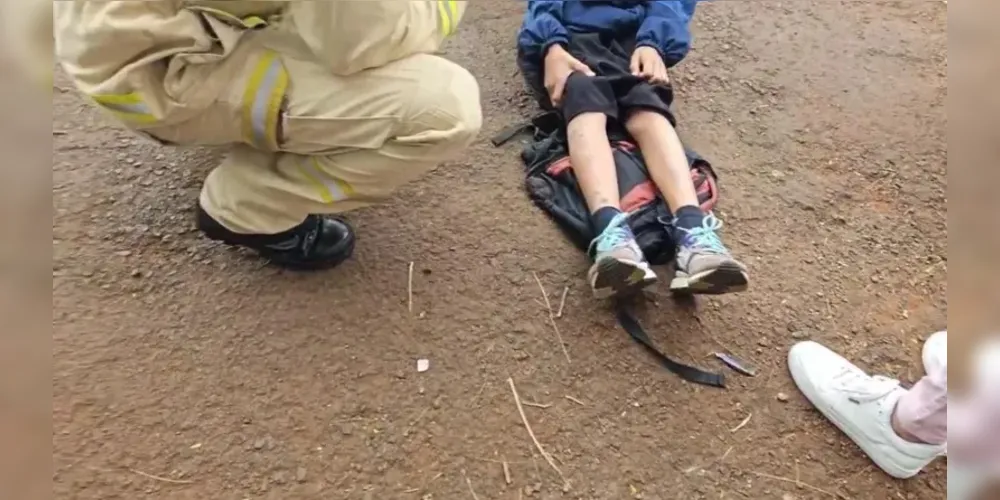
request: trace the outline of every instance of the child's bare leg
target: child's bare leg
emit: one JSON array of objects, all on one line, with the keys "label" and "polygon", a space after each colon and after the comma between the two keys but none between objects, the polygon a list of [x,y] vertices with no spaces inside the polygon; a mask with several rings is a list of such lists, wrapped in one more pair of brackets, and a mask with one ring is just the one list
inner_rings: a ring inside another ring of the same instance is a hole
[{"label": "child's bare leg", "polygon": [[627,222],[627,216],[621,212],[617,171],[606,128],[608,116],[615,116],[618,107],[609,88],[604,88],[587,76],[575,74],[568,79],[562,111],[567,123],[567,138],[573,169],[590,212],[595,236],[590,249],[595,262],[588,271],[588,280],[596,297],[606,297],[631,294],[656,281],[656,277],[643,255]]},{"label": "child's bare leg", "polygon": [[732,257],[715,232],[722,224],[713,215],[703,213],[699,205],[690,172],[688,161],[681,142],[672,125],[663,114],[655,111],[640,109],[633,112],[626,121],[627,130],[637,141],[651,176],[675,217],[673,223],[678,232],[677,274],[671,284],[672,290],[685,292],[715,294],[742,291],[747,287],[748,280],[745,267]]},{"label": "child's bare leg", "polygon": [[[567,135],[572,166],[589,210],[593,215],[606,207],[616,212],[620,212],[617,175],[612,152],[606,130],[607,117],[604,113],[588,112],[575,116],[567,126]],[[595,225],[595,232],[599,234],[607,227],[607,222]]]},{"label": "child's bare leg", "polygon": [[697,195],[692,180],[686,155],[679,138],[670,122],[661,114],[655,111],[639,110],[632,113],[626,123],[628,131],[637,141],[648,166],[651,177],[664,197],[671,211],[676,214],[681,207],[698,207]]}]

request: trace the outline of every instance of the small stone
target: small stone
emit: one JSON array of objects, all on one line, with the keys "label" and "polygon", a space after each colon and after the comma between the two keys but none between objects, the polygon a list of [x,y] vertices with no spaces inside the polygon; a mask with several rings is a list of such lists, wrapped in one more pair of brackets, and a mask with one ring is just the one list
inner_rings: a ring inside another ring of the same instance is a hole
[{"label": "small stone", "polygon": [[303,467],[299,467],[296,472],[296,481],[300,483],[301,483],[305,482],[307,475],[307,470]]},{"label": "small stone", "polygon": [[872,275],[870,278],[871,282],[874,283],[879,283],[880,281],[879,277],[875,275]]},{"label": "small stone", "polygon": [[796,331],[792,333],[792,338],[798,340],[802,340],[810,338],[810,333],[806,331],[802,330],[798,331]]},{"label": "small stone", "polygon": [[124,251],[119,251],[115,254],[121,257],[126,257],[131,256],[133,252],[128,250],[122,250]]},{"label": "small stone", "polygon": [[258,438],[253,444],[253,448],[256,450],[261,450],[266,446],[267,442],[265,438]]},{"label": "small stone", "polygon": [[140,270],[136,269],[135,269],[131,271],[130,275],[134,278],[138,278],[142,277],[142,273]]},{"label": "small stone", "polygon": [[769,347],[770,343],[769,339],[765,338],[761,338],[758,340],[758,344],[762,347]]},{"label": "small stone", "polygon": [[780,402],[788,402],[789,400],[789,395],[783,392],[779,392],[777,395],[776,399]]},{"label": "small stone", "polygon": [[785,177],[784,173],[778,170],[772,170],[771,172],[771,176],[776,179],[780,179]]},{"label": "small stone", "polygon": [[426,372],[429,368],[429,360],[427,359],[418,359],[417,362],[417,371],[423,373],[421,372]]}]

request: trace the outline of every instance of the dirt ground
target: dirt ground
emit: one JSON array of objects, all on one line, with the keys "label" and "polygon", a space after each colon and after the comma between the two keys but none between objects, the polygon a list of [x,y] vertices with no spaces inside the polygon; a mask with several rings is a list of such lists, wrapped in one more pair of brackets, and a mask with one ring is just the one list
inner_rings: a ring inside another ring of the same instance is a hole
[{"label": "dirt ground", "polygon": [[[910,481],[890,480],[805,402],[786,373],[785,352],[797,339],[811,337],[844,352],[865,367],[912,382],[920,376],[920,340],[946,324],[946,4],[942,2],[714,2],[701,5],[694,21],[695,48],[673,72],[683,137],[720,170],[725,238],[752,271],[752,289],[742,295],[699,299],[695,312],[676,307],[660,285],[658,307],[646,307],[641,320],[665,350],[706,367],[722,369],[706,356],[721,347],[752,360],[762,373],[753,379],[730,373],[727,391],[690,385],[660,368],[616,326],[610,310],[585,294],[584,258],[524,196],[517,144],[494,150],[488,137],[534,112],[515,69],[513,42],[523,2],[475,2],[448,54],[480,78],[486,121],[482,137],[466,156],[401,191],[391,203],[351,214],[360,238],[355,258],[334,271],[308,275],[277,271],[238,251],[208,243],[193,230],[192,210],[201,181],[220,156],[216,151],[159,149],[131,136],[88,106],[61,80],[54,98],[53,219],[53,479],[56,498],[77,499],[600,499],[944,499],[944,460]],[[568,286],[564,316],[557,321],[572,361],[567,362],[555,341],[532,273],[537,273],[555,302]],[[522,400],[550,406],[524,408],[533,430],[569,481],[569,489],[535,449],[515,406],[507,378],[512,377]],[[413,313],[407,307],[407,268],[414,261]],[[429,371],[417,373],[417,358],[430,359]]]}]

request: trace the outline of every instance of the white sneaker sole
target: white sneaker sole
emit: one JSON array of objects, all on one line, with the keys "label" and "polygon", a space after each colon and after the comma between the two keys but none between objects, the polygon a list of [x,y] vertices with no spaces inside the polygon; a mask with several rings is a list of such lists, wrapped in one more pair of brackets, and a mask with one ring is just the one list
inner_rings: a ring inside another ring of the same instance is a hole
[{"label": "white sneaker sole", "polygon": [[659,280],[648,264],[619,259],[608,258],[594,264],[597,268],[592,287],[594,296],[599,299],[605,299],[613,297],[624,297],[633,295],[654,284]]},{"label": "white sneaker sole", "polygon": [[671,292],[680,293],[714,295],[743,292],[747,289],[749,280],[747,274],[738,265],[730,263],[724,263],[717,268],[708,270],[689,276],[685,273],[678,270],[670,285]]}]

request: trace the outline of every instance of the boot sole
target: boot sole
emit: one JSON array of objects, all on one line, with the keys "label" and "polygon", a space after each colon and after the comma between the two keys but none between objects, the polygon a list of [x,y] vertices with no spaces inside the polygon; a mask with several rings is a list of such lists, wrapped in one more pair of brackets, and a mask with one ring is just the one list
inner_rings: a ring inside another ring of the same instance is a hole
[{"label": "boot sole", "polygon": [[741,292],[747,290],[749,280],[747,275],[739,265],[731,263],[725,263],[716,268],[690,276],[678,271],[676,276],[672,279],[670,287],[672,292],[693,294],[716,295]]},{"label": "boot sole", "polygon": [[596,298],[603,299],[614,297],[621,297],[634,295],[657,282],[657,277],[651,273],[649,268],[636,263],[615,259],[608,259],[596,264],[598,268],[593,286],[593,293]]}]

